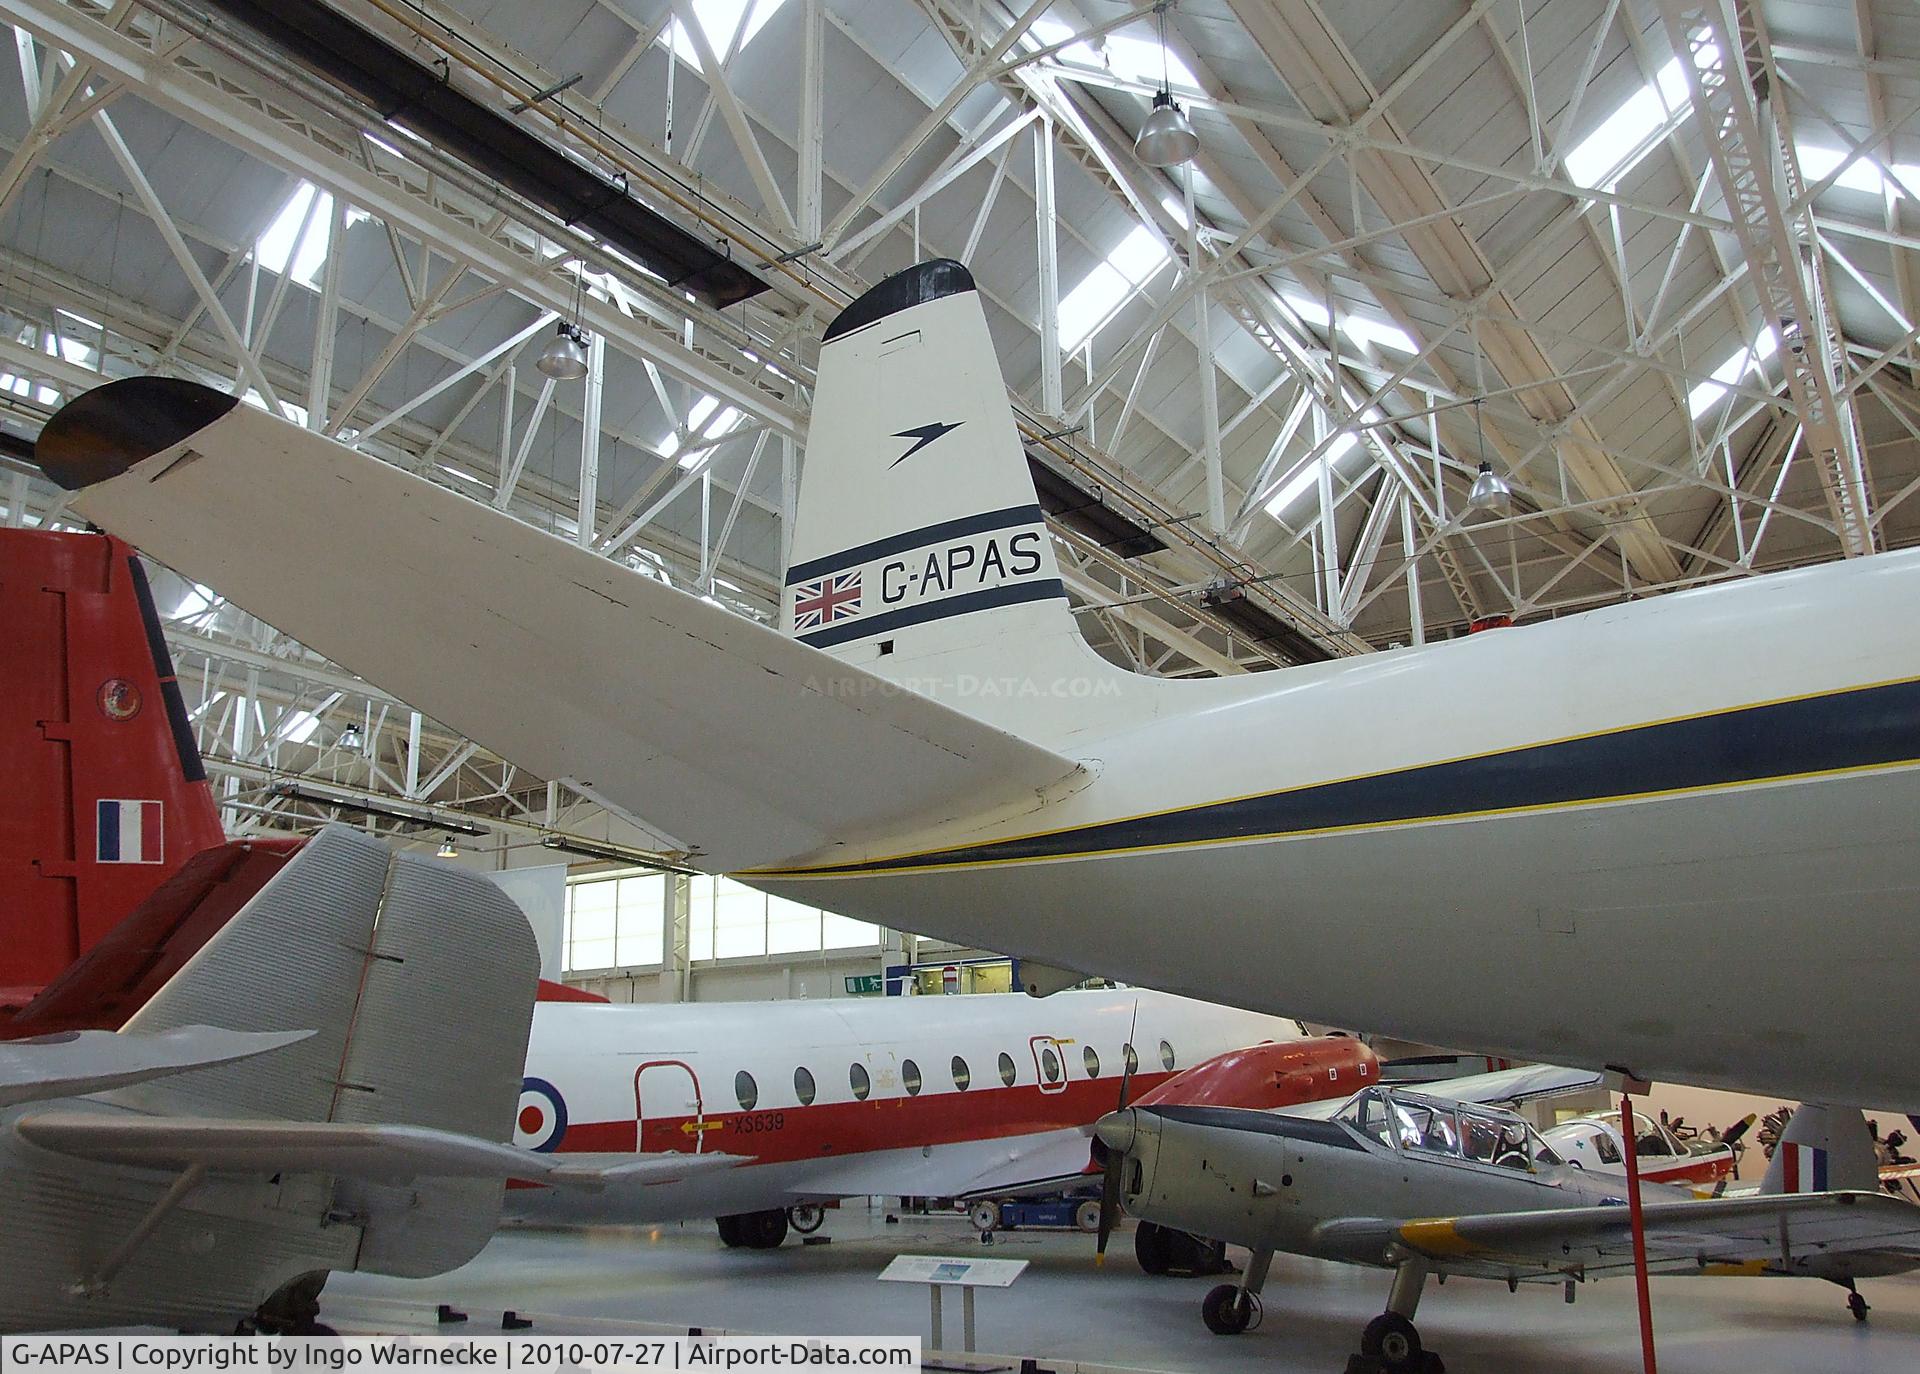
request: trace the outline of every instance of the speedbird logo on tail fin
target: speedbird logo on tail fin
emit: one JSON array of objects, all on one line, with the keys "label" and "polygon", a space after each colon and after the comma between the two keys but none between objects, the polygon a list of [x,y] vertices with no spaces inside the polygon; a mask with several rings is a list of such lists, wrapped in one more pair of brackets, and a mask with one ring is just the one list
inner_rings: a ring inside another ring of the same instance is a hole
[{"label": "speedbird logo on tail fin", "polygon": [[895,433],[894,437],[914,440],[914,444],[891,463],[889,469],[896,466],[946,434],[959,427],[963,422],[944,423],[936,422]]}]

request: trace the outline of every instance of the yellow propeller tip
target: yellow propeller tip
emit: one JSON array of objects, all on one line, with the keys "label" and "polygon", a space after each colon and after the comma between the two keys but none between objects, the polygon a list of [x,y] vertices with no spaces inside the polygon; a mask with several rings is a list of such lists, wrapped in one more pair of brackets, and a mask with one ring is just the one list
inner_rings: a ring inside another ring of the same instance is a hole
[{"label": "yellow propeller tip", "polygon": [[1096,1267],[1104,1267],[1105,1257],[1104,1253],[1097,1253],[1095,1259]]}]

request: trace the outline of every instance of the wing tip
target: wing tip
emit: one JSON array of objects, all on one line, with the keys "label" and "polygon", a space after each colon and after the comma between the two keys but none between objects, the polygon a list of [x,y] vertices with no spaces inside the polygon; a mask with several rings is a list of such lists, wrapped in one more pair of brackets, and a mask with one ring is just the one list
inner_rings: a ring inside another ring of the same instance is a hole
[{"label": "wing tip", "polygon": [[143,460],[172,447],[225,416],[238,402],[238,397],[189,381],[157,375],[118,379],[80,394],[51,417],[36,441],[35,460],[48,477],[66,490],[76,491],[119,476]]}]

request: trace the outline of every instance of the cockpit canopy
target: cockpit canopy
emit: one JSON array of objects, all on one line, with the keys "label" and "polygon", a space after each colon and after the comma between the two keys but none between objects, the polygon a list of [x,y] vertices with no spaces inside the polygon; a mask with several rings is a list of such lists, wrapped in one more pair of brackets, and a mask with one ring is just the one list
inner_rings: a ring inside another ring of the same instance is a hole
[{"label": "cockpit canopy", "polygon": [[1460,1102],[1378,1085],[1355,1096],[1333,1118],[1364,1136],[1392,1148],[1524,1170],[1563,1162],[1532,1125],[1510,1111],[1480,1104]]}]

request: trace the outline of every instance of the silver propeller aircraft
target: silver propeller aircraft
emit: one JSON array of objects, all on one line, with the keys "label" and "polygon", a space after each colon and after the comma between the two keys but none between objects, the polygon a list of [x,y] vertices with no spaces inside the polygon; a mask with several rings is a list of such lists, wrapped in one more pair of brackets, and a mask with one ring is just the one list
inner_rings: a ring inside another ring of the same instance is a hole
[{"label": "silver propeller aircraft", "polygon": [[[1375,1085],[1343,1102],[1273,1112],[1182,1106],[1124,1108],[1101,1119],[1096,1128],[1127,1211],[1139,1220],[1247,1247],[1253,1254],[1240,1283],[1216,1286],[1203,1301],[1202,1320],[1218,1335],[1240,1334],[1253,1323],[1272,1259],[1279,1252],[1391,1269],[1394,1275],[1386,1310],[1367,1325],[1349,1374],[1442,1370],[1412,1321],[1429,1275],[1565,1283],[1569,1302],[1579,1283],[1634,1270],[1625,1181],[1565,1164],[1529,1123],[1509,1110],[1422,1092]],[[1645,1242],[1650,1272],[1794,1275],[1827,1279],[1846,1287],[1853,1315],[1864,1320],[1867,1308],[1854,1282],[1920,1267],[1920,1207],[1880,1192],[1872,1142],[1861,1114],[1805,1105],[1795,1112],[1758,1195],[1704,1199],[1661,1185],[1642,1185]]]},{"label": "silver propeller aircraft", "polygon": [[406,854],[338,825],[314,837],[118,1032],[86,1031],[0,1045],[0,1332],[148,1324],[211,1333],[248,1327],[312,1333],[327,1272],[356,1269],[401,1276],[437,1275],[472,1258],[495,1231],[506,1179],[594,1187],[619,1177],[727,1167],[728,1157],[632,1157],[622,1169],[591,1171],[511,1146],[537,975],[537,951],[524,915],[495,885],[472,873]]}]

